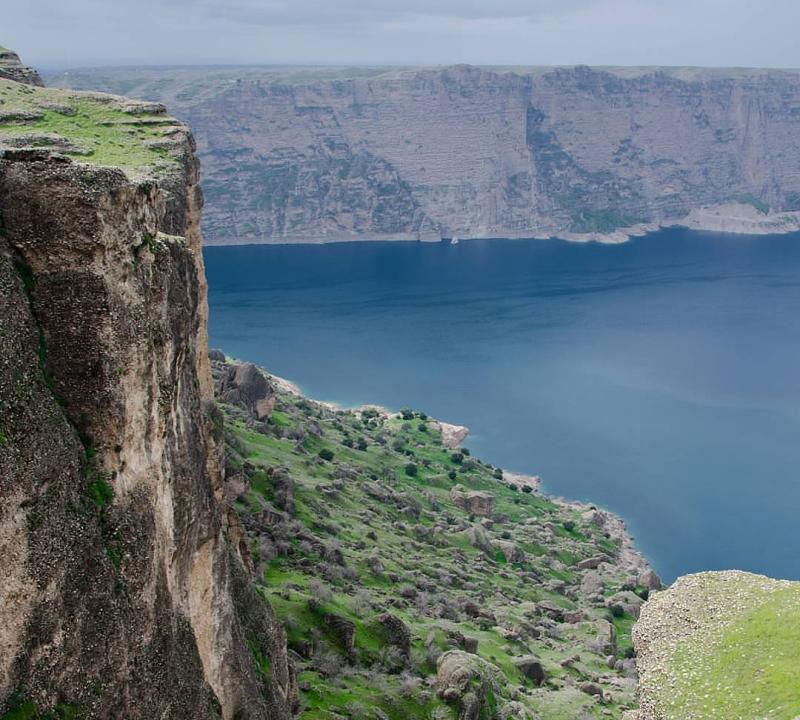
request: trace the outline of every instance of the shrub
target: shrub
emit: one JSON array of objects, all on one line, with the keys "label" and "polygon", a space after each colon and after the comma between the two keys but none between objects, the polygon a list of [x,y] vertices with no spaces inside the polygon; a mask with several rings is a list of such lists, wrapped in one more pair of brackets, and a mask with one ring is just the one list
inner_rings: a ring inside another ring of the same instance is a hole
[{"label": "shrub", "polygon": [[334,452],[327,448],[323,448],[318,454],[320,458],[326,461],[332,461],[334,457]]},{"label": "shrub", "polygon": [[359,438],[356,444],[357,449],[361,451],[366,451],[368,447],[368,444],[366,439],[362,437],[363,438]]},{"label": "shrub", "polygon": [[613,603],[609,608],[612,616],[615,618],[621,618],[625,615],[625,611],[622,605],[617,603]]},{"label": "shrub", "polygon": [[346,437],[342,442],[343,445],[349,448],[353,448],[354,446],[354,442],[352,438]]},{"label": "shrub", "polygon": [[575,526],[575,522],[571,520],[567,520],[563,522],[563,528],[569,532],[571,532],[574,530]]},{"label": "shrub", "polygon": [[418,426],[418,430],[423,433],[427,433],[427,426],[424,422],[420,422]]},{"label": "shrub", "polygon": [[448,473],[448,478],[451,480],[456,480],[457,476],[457,474],[455,470],[450,470]]},{"label": "shrub", "polygon": [[464,455],[460,452],[456,452],[451,455],[450,458],[453,463],[460,464],[463,462]]},{"label": "shrub", "polygon": [[522,491],[529,494],[532,493],[532,489],[531,486],[527,485],[525,485],[524,487],[523,485]]},{"label": "shrub", "polygon": [[502,480],[503,478],[503,470],[500,468],[495,468],[493,472],[493,476],[497,479]]},{"label": "shrub", "polygon": [[405,408],[400,411],[402,419],[405,420],[410,420],[414,418],[414,411],[408,408]]},{"label": "shrub", "polygon": [[413,463],[409,463],[405,465],[405,471],[406,475],[413,477],[417,475],[418,471],[417,465]]}]

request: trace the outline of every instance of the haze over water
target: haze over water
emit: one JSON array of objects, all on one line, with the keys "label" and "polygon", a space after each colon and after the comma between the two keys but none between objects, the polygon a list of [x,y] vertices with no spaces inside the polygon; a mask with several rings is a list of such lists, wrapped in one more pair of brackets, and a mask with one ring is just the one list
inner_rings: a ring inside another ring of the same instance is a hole
[{"label": "haze over water", "polygon": [[395,409],[410,406],[447,421],[468,425],[472,432],[465,444],[482,458],[507,469],[541,475],[547,492],[597,503],[623,515],[642,550],[666,580],[696,570],[734,567],[782,577],[800,577],[800,235],[757,237],[707,234],[671,228],[619,246],[543,241],[466,241],[459,244],[387,243],[206,248],[211,343],[233,356],[255,362],[298,383],[310,396],[349,405],[375,402]]}]

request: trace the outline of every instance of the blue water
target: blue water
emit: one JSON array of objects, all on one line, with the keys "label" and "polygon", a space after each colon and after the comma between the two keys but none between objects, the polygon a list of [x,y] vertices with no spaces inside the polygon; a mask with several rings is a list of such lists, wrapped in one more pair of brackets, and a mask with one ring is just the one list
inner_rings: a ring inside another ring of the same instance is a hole
[{"label": "blue water", "polygon": [[313,397],[347,404],[376,403],[395,408],[410,406],[473,429],[466,444],[483,458],[508,469],[541,475],[549,492],[604,505],[625,517],[640,547],[667,580],[690,571],[736,567],[782,577],[800,577],[800,235],[761,237],[715,235],[670,229],[618,246],[582,245],[556,241],[470,241],[457,244],[378,243],[207,248],[206,257],[210,294],[210,343],[297,382]]}]

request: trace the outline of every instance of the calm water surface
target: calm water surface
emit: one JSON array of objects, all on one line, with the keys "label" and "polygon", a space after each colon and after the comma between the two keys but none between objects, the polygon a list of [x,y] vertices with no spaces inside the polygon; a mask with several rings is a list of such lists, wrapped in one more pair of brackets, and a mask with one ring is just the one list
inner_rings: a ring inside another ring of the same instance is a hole
[{"label": "calm water surface", "polygon": [[542,475],[547,492],[598,503],[624,515],[639,545],[666,579],[694,570],[736,567],[783,577],[800,577],[800,235],[756,238],[665,230],[620,246],[581,245],[557,241],[470,241],[457,244],[385,243],[207,248],[206,257],[210,294],[212,344],[297,382],[311,396],[344,404],[376,403],[395,408],[410,406],[473,429],[467,445],[484,459],[508,469]]}]

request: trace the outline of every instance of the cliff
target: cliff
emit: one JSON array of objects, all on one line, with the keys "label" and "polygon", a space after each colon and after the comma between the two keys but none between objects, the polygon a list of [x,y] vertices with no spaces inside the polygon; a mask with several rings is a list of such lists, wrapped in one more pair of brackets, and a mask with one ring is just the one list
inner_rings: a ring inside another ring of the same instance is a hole
[{"label": "cliff", "polygon": [[[255,597],[236,550],[227,540],[237,525],[224,502],[221,419],[214,405],[206,344],[206,299],[199,224],[202,200],[193,141],[186,127],[165,114],[163,107],[106,96],[58,91],[0,78],[0,496],[0,555],[4,563],[0,590],[0,713],[10,717],[165,718],[288,718],[295,688],[283,631],[267,604]],[[271,670],[265,674],[260,657],[270,658]]]},{"label": "cliff", "polygon": [[743,232],[784,232],[800,229],[800,178],[795,170],[800,154],[800,74],[787,71],[704,71],[700,69],[484,68],[461,66],[438,69],[399,69],[351,71],[238,68],[79,71],[55,78],[58,83],[87,88],[123,88],[144,98],[163,99],[196,130],[204,171],[206,240],[212,243],[282,242],[363,239],[437,239],[441,237],[524,237],[553,235],[614,240],[664,224]]},{"label": "cliff", "polygon": [[629,720],[753,720],[757,718],[792,720],[800,714],[800,623],[800,583],[776,580],[743,572],[714,572],[682,577],[670,588],[653,596],[644,606],[633,632],[639,667],[641,710]]}]

